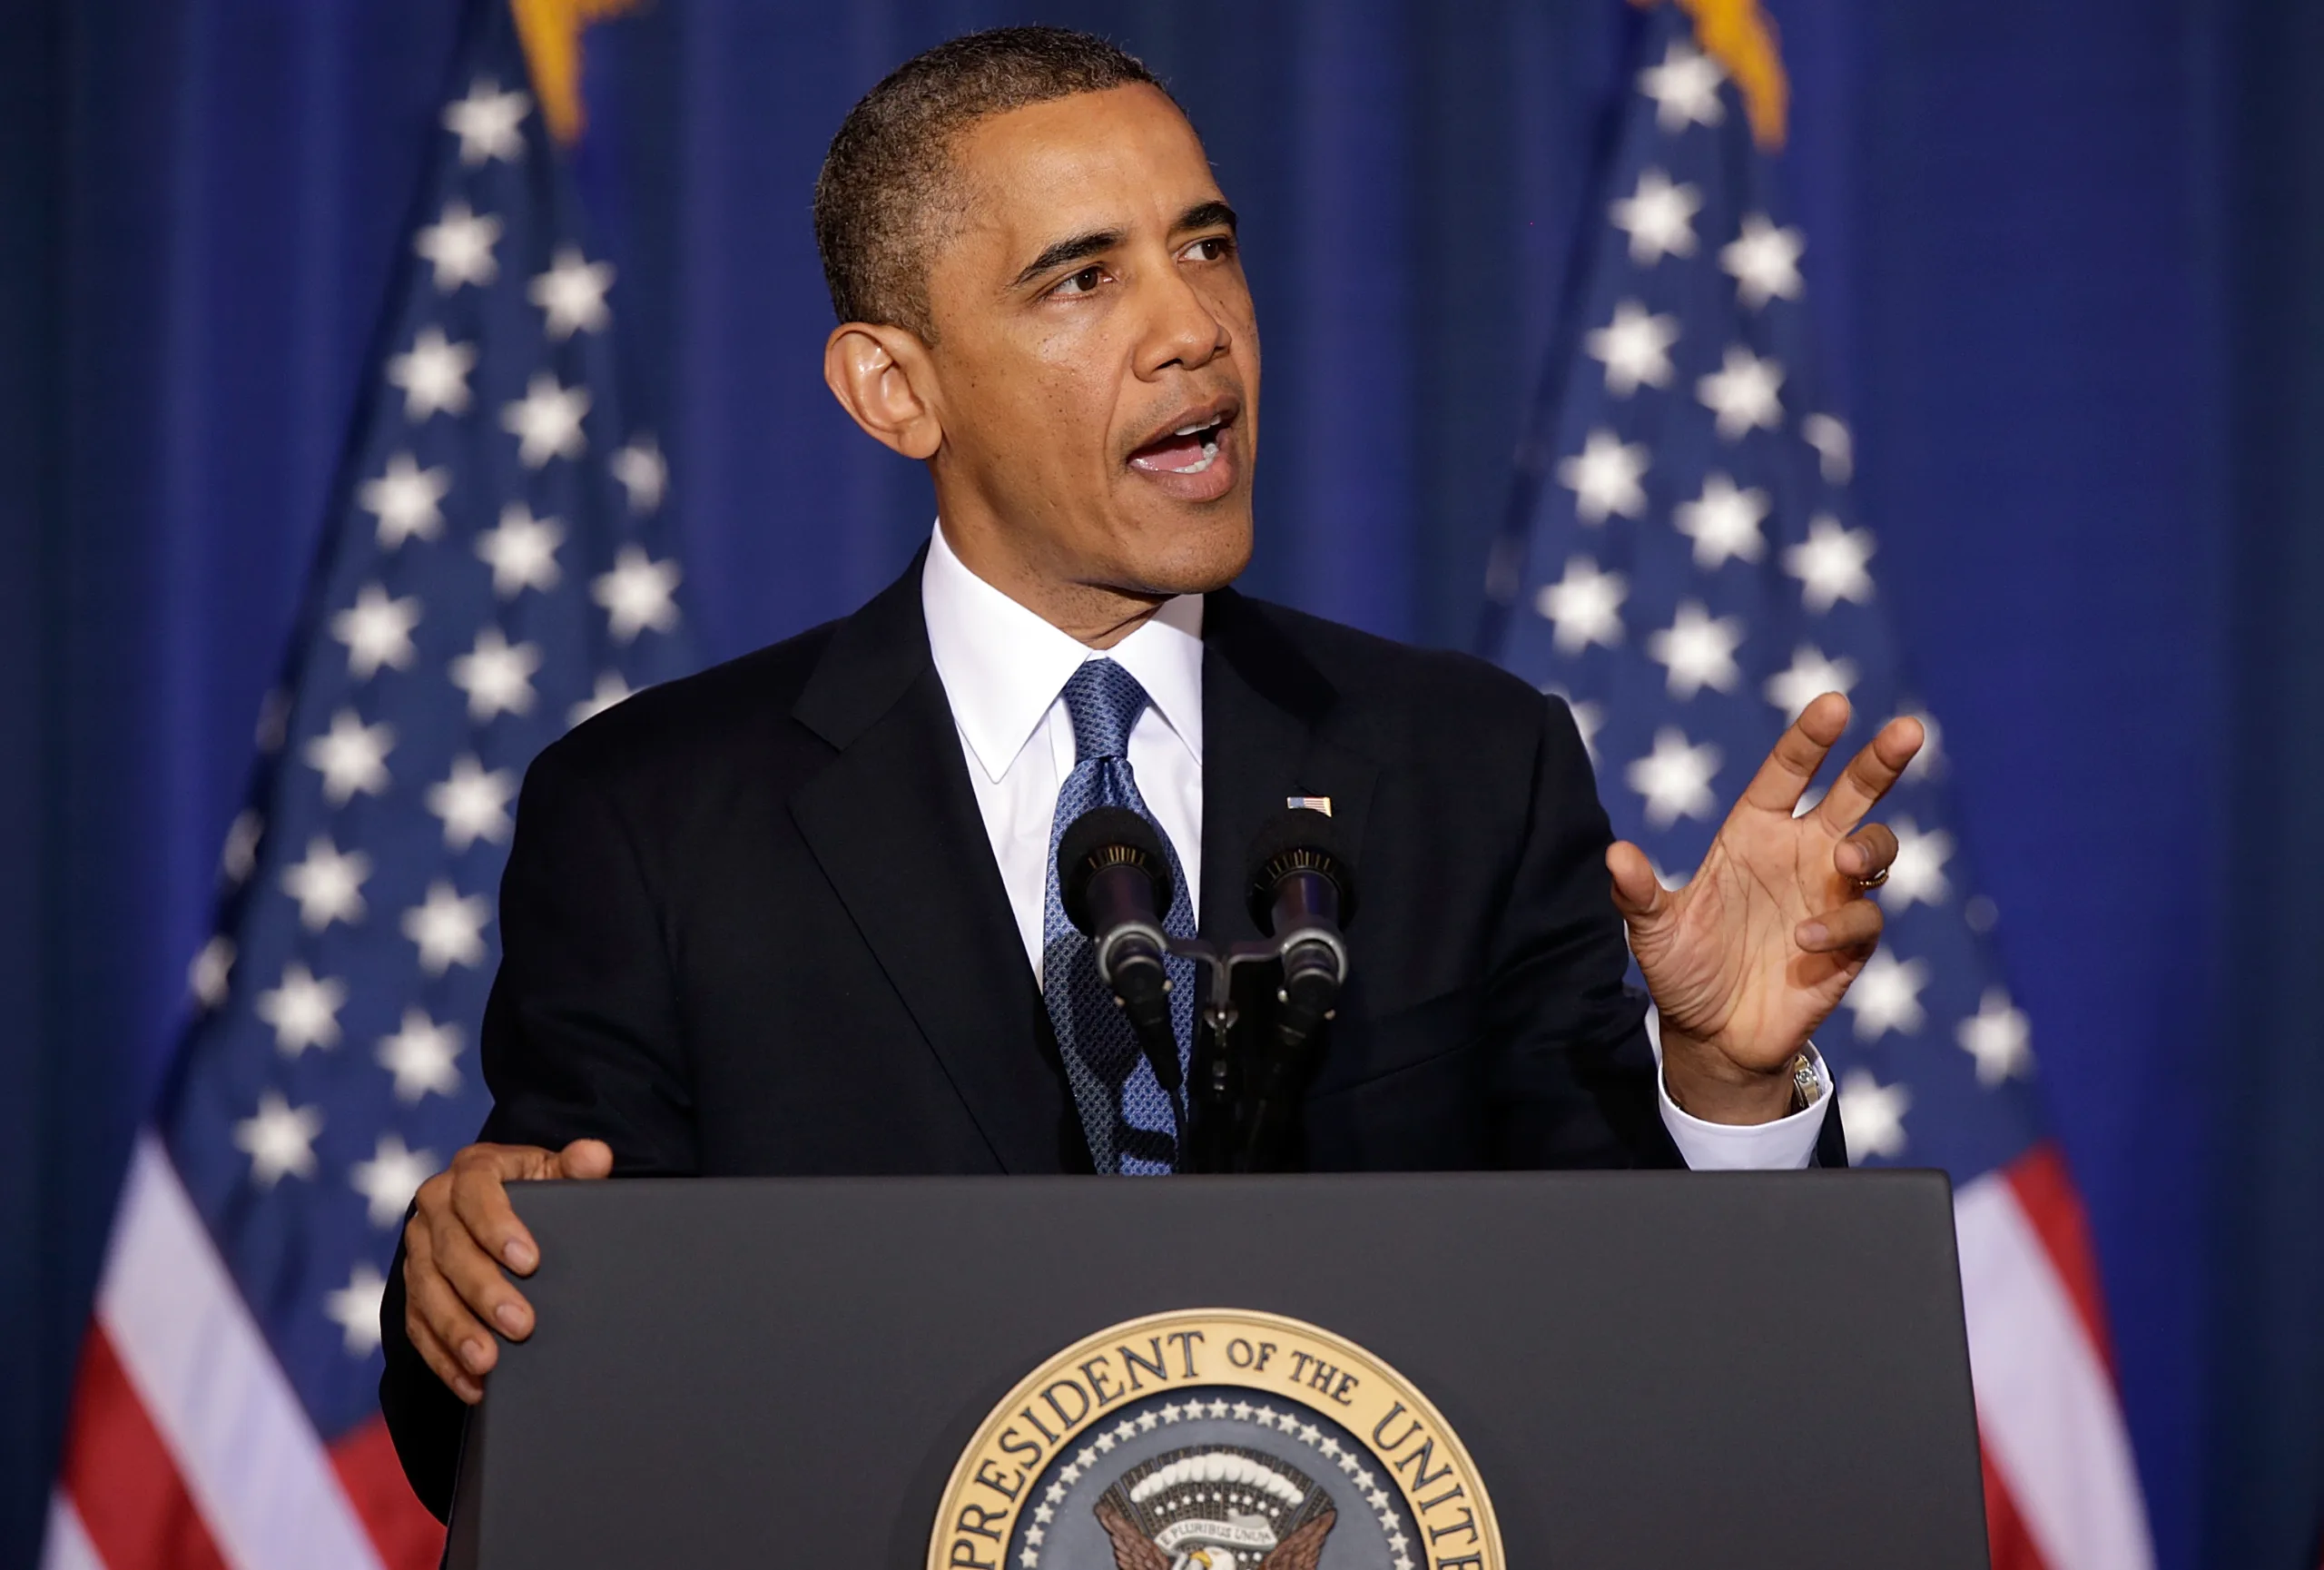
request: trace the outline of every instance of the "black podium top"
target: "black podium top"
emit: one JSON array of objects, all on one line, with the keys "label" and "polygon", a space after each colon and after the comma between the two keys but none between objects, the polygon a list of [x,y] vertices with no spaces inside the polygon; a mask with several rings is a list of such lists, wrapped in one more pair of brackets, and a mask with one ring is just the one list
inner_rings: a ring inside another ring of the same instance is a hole
[{"label": "black podium top", "polygon": [[[946,1482],[1000,1398],[1065,1348],[1118,1322],[1170,1309],[1246,1308],[1306,1320],[1368,1350],[1424,1396],[1467,1449],[1512,1566],[1963,1569],[1986,1563],[1977,1451],[1948,1189],[1940,1173],[1524,1174],[1264,1178],[770,1180],[527,1185],[512,1190],[545,1259],[530,1285],[540,1329],[505,1356],[466,1452],[450,1557],[455,1566],[822,1565],[921,1570]],[[1354,1570],[1380,1550],[1351,1524],[1324,1545],[1320,1570]],[[1108,1557],[1051,1552],[1044,1570],[1110,1570]],[[1462,1563],[1421,1544],[1408,1555],[1415,1566]]]}]

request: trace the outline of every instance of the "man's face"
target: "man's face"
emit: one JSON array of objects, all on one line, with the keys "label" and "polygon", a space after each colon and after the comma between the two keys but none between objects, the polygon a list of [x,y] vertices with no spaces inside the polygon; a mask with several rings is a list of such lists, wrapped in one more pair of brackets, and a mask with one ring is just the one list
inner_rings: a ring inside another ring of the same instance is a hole
[{"label": "man's face", "polygon": [[1161,92],[1134,84],[1013,110],[971,127],[954,150],[963,214],[933,246],[928,279],[941,443],[934,465],[948,526],[972,506],[1007,536],[1009,551],[1045,579],[1149,596],[1212,590],[1233,579],[1251,556],[1251,482],[1260,365],[1254,314],[1227,209],[1192,126]]}]

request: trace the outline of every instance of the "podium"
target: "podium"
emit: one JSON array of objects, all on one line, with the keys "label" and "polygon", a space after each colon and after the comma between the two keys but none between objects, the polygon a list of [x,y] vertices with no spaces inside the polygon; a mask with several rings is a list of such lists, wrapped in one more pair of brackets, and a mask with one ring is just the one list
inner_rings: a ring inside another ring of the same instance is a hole
[{"label": "podium", "polygon": [[545,1261],[528,1287],[539,1329],[507,1352],[468,1429],[447,1555],[454,1570],[672,1565],[982,1570],[1665,1570],[1965,1569],[1986,1565],[1980,1472],[1948,1185],[1937,1172],[1358,1175],[1253,1178],[737,1180],[524,1185],[511,1190]]}]

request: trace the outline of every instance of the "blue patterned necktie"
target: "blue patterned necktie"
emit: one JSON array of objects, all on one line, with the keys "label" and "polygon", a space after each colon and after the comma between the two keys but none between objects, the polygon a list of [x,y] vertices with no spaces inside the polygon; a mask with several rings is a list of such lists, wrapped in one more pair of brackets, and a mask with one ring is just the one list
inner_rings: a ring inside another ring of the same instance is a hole
[{"label": "blue patterned necktie", "polygon": [[[1077,762],[1060,788],[1053,821],[1045,903],[1043,973],[1045,998],[1097,1171],[1137,1175],[1163,1174],[1174,1171],[1175,1120],[1169,1098],[1142,1054],[1128,1019],[1098,972],[1093,943],[1066,918],[1055,866],[1057,847],[1070,823],[1099,805],[1127,808],[1153,822],[1171,865],[1173,890],[1162,926],[1173,937],[1192,937],[1196,930],[1186,880],[1175,848],[1139,795],[1127,755],[1129,734],[1150,697],[1128,670],[1108,658],[1083,663],[1061,691],[1076,736]],[[1190,1061],[1196,982],[1195,963],[1174,958],[1165,962],[1172,982],[1171,1014],[1184,1074]]]}]

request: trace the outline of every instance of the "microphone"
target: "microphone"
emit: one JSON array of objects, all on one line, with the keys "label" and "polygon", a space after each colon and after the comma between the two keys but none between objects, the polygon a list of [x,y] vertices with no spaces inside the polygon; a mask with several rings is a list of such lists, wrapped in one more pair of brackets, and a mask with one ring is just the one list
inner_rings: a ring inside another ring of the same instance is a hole
[{"label": "microphone", "polygon": [[1157,833],[1141,815],[1123,807],[1097,807],[1073,820],[1059,842],[1057,864],[1061,902],[1068,921],[1093,940],[1098,973],[1126,1012],[1156,1078],[1176,1105],[1183,1077],[1168,995],[1170,984],[1162,962],[1169,945],[1159,913],[1167,910],[1174,884],[1168,859]]},{"label": "microphone", "polygon": [[1348,954],[1342,931],[1356,909],[1354,869],[1340,847],[1331,816],[1309,808],[1283,811],[1265,825],[1251,846],[1247,903],[1254,921],[1282,945],[1282,977],[1276,1030],[1284,1057],[1296,1058],[1334,1008],[1348,973]]}]

